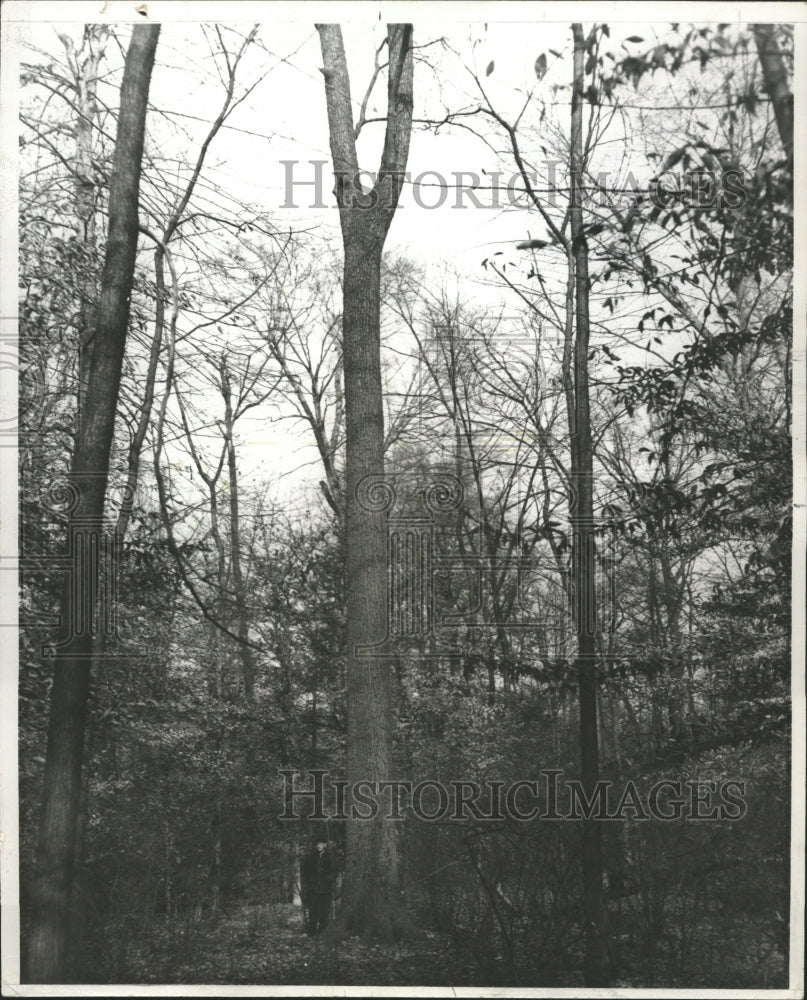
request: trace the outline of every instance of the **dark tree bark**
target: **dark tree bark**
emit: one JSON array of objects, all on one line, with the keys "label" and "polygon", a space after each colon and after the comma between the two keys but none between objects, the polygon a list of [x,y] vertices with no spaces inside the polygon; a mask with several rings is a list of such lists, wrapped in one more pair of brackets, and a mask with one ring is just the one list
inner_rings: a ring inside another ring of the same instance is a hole
[{"label": "dark tree bark", "polygon": [[[339,25],[319,25],[331,146],[344,248],[343,356],[345,400],[346,462],[347,748],[347,778],[348,782],[392,780],[392,719],[390,662],[359,653],[360,648],[381,642],[386,632],[386,545],[384,515],[359,504],[359,486],[366,476],[383,477],[384,424],[380,356],[380,282],[382,250],[401,190],[411,134],[413,66],[411,25],[388,25],[388,109],[384,147],[375,186],[368,192],[363,188],[357,156],[348,70]],[[352,820],[347,825],[345,885],[341,910],[330,936],[354,933],[388,941],[414,930],[399,902],[399,858],[395,823],[379,817],[373,821]]]},{"label": "dark tree bark", "polygon": [[109,231],[93,338],[90,348],[86,398],[71,466],[68,538],[74,568],[63,589],[61,612],[64,634],[54,663],[37,865],[32,893],[32,927],[26,959],[26,982],[57,983],[65,980],[71,889],[73,875],[93,643],[97,630],[98,598],[98,545],[103,543],[102,519],[129,314],[129,303],[137,248],[139,187],[148,93],[160,25],[136,25],[133,31],[125,63],[118,128],[110,188]]},{"label": "dark tree bark", "polygon": [[[82,42],[78,50],[69,35],[60,35],[74,76],[76,117],[74,122],[75,152],[73,160],[73,180],[77,238],[84,252],[76,280],[75,291],[78,307],[76,311],[78,376],[76,397],[77,401],[75,425],[79,426],[85,403],[98,288],[97,277],[93,264],[97,253],[97,212],[98,178],[93,161],[94,147],[94,132],[98,125],[97,91],[99,71],[109,36],[109,28],[105,25],[85,25]],[[81,879],[84,837],[87,823],[87,790],[85,781],[81,791],[77,831],[75,868],[76,878],[72,891],[70,926],[71,930],[71,948],[80,942],[85,922],[85,903],[87,891]],[[98,636],[102,646],[103,636]]]},{"label": "dark tree bark", "polygon": [[778,130],[789,163],[792,169],[794,152],[793,121],[793,96],[789,88],[788,74],[783,56],[776,38],[777,24],[755,24],[752,28],[761,66],[766,90],[772,102]]},{"label": "dark tree bark", "polygon": [[[588,252],[585,234],[582,199],[584,178],[582,109],[584,98],[584,69],[586,45],[582,24],[573,23],[574,55],[570,163],[571,185],[570,227],[572,240],[570,252],[574,262],[575,339],[573,357],[573,407],[568,414],[570,428],[572,501],[571,505],[573,604],[577,641],[577,666],[580,712],[581,780],[588,797],[593,794],[599,779],[596,646],[597,623],[595,529],[593,511],[593,452],[589,396],[588,359],[590,334]],[[594,818],[582,821],[582,871],[585,926],[585,985],[606,986],[609,980],[605,915],[602,892],[603,871],[601,829],[599,821]]]}]

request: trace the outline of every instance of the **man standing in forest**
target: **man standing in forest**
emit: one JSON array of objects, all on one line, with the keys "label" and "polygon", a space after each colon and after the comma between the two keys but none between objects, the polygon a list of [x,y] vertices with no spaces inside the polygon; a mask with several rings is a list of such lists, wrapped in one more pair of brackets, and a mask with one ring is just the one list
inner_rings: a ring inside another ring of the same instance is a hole
[{"label": "man standing in forest", "polygon": [[305,855],[301,862],[301,899],[306,915],[306,931],[309,936],[313,936],[325,928],[329,920],[334,881],[334,874],[332,858],[326,842],[320,839],[316,843],[314,849]]}]

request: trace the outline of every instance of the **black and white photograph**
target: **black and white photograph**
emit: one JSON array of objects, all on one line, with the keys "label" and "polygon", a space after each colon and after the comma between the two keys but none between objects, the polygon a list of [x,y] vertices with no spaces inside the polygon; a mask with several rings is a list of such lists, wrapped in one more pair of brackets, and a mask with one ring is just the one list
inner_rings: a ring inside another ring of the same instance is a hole
[{"label": "black and white photograph", "polygon": [[804,997],[805,829],[805,458],[807,7],[800,3],[296,2],[4,2],[1,22],[0,521],[2,995],[326,995]]}]

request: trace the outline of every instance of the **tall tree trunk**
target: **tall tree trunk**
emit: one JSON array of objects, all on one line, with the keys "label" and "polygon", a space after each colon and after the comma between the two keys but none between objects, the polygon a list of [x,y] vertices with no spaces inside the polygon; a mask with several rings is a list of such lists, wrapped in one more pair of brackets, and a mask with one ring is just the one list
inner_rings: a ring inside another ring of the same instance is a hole
[{"label": "tall tree trunk", "polygon": [[[597,632],[595,530],[593,510],[593,458],[588,375],[588,359],[590,332],[588,255],[583,216],[583,123],[584,67],[586,44],[581,23],[573,23],[574,52],[570,165],[571,181],[571,252],[574,258],[575,304],[576,321],[573,366],[574,411],[568,414],[570,424],[572,487],[571,525],[573,537],[572,564],[580,713],[581,778],[586,794],[592,795],[599,779],[597,700],[596,637]],[[607,986],[609,979],[602,883],[603,875],[601,828],[594,818],[582,821],[582,871],[585,925],[585,986]]]},{"label": "tall tree trunk", "polygon": [[[343,333],[346,439],[347,768],[347,781],[384,781],[392,778],[392,726],[390,661],[361,653],[362,648],[382,641],[386,632],[386,538],[383,512],[368,510],[358,502],[360,485],[367,476],[382,477],[384,429],[380,353],[380,280],[383,245],[397,205],[406,166],[411,129],[413,64],[411,25],[388,25],[388,114],[383,153],[375,187],[368,193],[362,187],[356,151],[349,77],[339,25],[319,25],[331,146],[344,248]],[[379,815],[374,821],[352,820],[347,824],[345,885],[341,910],[332,934],[354,933],[388,941],[414,929],[399,904],[399,859],[395,824]]]},{"label": "tall tree trunk", "polygon": [[61,615],[65,635],[54,663],[37,865],[32,895],[33,921],[26,962],[26,981],[56,983],[64,979],[66,969],[70,895],[74,864],[93,638],[96,627],[98,577],[97,550],[100,540],[110,455],[129,315],[129,303],[137,248],[139,187],[148,92],[160,25],[136,25],[133,31],[124,69],[118,129],[110,188],[109,232],[87,382],[87,395],[71,466],[72,507],[68,519],[68,538],[74,567],[62,590]]}]

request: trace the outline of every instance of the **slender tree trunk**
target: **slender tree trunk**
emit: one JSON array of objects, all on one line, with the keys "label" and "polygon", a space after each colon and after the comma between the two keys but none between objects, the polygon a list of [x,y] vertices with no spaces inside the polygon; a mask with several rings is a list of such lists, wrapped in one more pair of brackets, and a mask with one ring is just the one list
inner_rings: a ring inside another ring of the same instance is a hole
[{"label": "slender tree trunk", "polygon": [[221,880],[222,858],[222,835],[221,831],[222,821],[221,797],[217,795],[215,806],[213,824],[213,855],[211,879],[211,911],[215,919],[219,915],[221,904]]},{"label": "slender tree trunk", "polygon": [[66,969],[71,887],[73,875],[93,641],[96,627],[98,577],[97,562],[112,441],[129,314],[129,304],[137,246],[139,188],[148,92],[160,25],[137,25],[133,30],[124,72],[118,130],[111,182],[109,232],[87,383],[87,395],[71,466],[71,507],[67,529],[74,570],[64,585],[61,608],[64,638],[54,664],[37,864],[32,895],[33,920],[26,961],[26,981],[56,983],[63,981]]},{"label": "slender tree trunk", "polygon": [[97,124],[97,93],[98,73],[110,30],[104,25],[86,25],[82,49],[76,53],[70,37],[61,36],[69,55],[75,56],[76,74],[76,99],[74,184],[78,237],[86,252],[86,256],[77,290],[79,300],[78,319],[78,407],[79,421],[85,405],[91,350],[91,341],[94,330],[94,305],[97,294],[95,274],[91,264],[96,246],[96,208],[97,178],[93,164],[94,130]]},{"label": "slender tree trunk", "polygon": [[175,906],[172,889],[173,885],[172,870],[172,835],[168,821],[164,820],[163,826],[164,844],[164,862],[163,879],[164,901],[166,916],[166,924],[170,934],[173,927],[173,911]]},{"label": "slender tree trunk", "polygon": [[[573,25],[574,51],[574,75],[572,99],[571,156],[571,252],[574,258],[576,323],[573,366],[574,412],[569,414],[571,425],[572,507],[571,511],[574,611],[577,640],[577,665],[580,712],[581,779],[587,794],[592,795],[599,779],[596,644],[597,627],[595,531],[593,511],[593,457],[588,376],[588,357],[590,332],[588,255],[583,216],[583,123],[584,65],[586,44],[581,23]],[[582,871],[585,921],[585,986],[607,986],[610,977],[606,945],[606,927],[602,888],[603,874],[601,829],[598,820],[582,820]]]},{"label": "slender tree trunk", "polygon": [[[380,283],[382,247],[397,204],[407,160],[412,118],[412,25],[388,25],[388,114],[384,148],[376,185],[369,193],[363,190],[356,151],[349,78],[340,29],[338,25],[319,25],[331,146],[344,247],[343,338],[346,438],[346,501],[347,777],[348,782],[392,780],[392,718],[390,662],[362,652],[362,648],[382,641],[386,632],[386,537],[383,511],[359,503],[361,481],[372,475],[383,497],[385,491],[383,451],[384,434],[380,350]],[[347,826],[345,883],[340,914],[330,936],[352,933],[388,941],[414,929],[399,904],[399,861],[396,826],[379,812],[375,820],[351,820]]]},{"label": "slender tree trunk", "polygon": [[237,464],[234,440],[234,420],[230,377],[224,362],[221,374],[221,385],[225,406],[225,428],[229,481],[230,529],[231,563],[235,596],[241,669],[245,697],[248,703],[254,701],[255,669],[253,651],[249,644],[249,622],[247,610],[246,590],[241,561],[240,520]]},{"label": "slender tree trunk", "polygon": [[220,639],[219,629],[212,622],[204,622],[204,628],[208,635],[209,649],[209,656],[206,662],[206,685],[208,694],[211,698],[219,701],[223,700],[223,689],[219,647]]},{"label": "slender tree trunk", "polygon": [[127,479],[118,516],[116,530],[118,540],[122,544],[127,532],[133,508],[139,477],[140,459],[143,445],[149,426],[153,404],[155,385],[160,353],[162,345],[165,309],[164,249],[159,246],[155,252],[156,299],[154,329],[146,378],[142,391],[142,399],[136,428],[128,449]]}]

